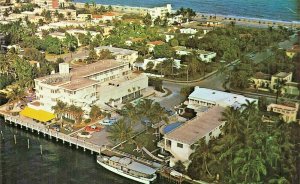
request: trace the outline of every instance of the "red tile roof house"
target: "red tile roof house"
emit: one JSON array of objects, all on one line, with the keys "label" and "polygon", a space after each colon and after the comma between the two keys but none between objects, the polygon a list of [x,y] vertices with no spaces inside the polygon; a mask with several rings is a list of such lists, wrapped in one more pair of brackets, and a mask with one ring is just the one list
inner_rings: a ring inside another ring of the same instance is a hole
[{"label": "red tile roof house", "polygon": [[160,41],[156,41],[148,42],[147,45],[149,48],[149,52],[153,52],[155,46],[160,45],[166,44],[165,43],[165,42],[158,40]]}]

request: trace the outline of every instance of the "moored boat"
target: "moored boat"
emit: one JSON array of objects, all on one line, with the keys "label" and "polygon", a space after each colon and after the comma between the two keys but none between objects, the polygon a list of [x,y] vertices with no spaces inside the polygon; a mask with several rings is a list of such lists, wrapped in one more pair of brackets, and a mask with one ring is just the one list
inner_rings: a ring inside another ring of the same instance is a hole
[{"label": "moored boat", "polygon": [[116,157],[118,156],[109,157],[101,155],[97,157],[97,163],[98,163],[103,167],[110,171],[127,178],[141,183],[148,184],[149,184],[155,180],[157,176],[156,174],[156,170],[148,166],[141,163],[135,161],[127,157]]}]

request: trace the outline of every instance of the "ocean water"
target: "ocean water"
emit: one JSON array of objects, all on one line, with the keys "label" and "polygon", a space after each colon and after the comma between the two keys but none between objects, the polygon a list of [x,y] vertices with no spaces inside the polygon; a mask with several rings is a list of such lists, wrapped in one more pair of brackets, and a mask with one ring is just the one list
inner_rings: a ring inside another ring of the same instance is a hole
[{"label": "ocean water", "polygon": [[[84,152],[82,148],[77,149],[61,142],[58,142],[54,139],[51,140],[41,135],[38,135],[17,127],[9,125],[0,117],[0,184],[137,184],[137,183],[115,174],[103,168],[98,164],[96,162],[96,155],[91,155],[90,151]],[[0,96],[0,105],[6,103],[7,100]],[[155,183],[164,184],[168,184],[167,180],[159,180]],[[40,150],[40,145],[42,145],[43,153],[41,157]],[[30,147],[28,150],[27,143],[28,138],[30,143]],[[16,137],[16,145],[14,142],[14,134]]]},{"label": "ocean water", "polygon": [[[300,0],[95,0],[95,2],[101,4],[120,5],[124,5],[140,7],[151,7],[163,5],[169,3],[171,3],[174,9],[178,9],[181,7],[191,8],[198,12],[225,15],[256,18],[275,20],[290,21],[300,21]],[[92,2],[89,0],[75,0],[75,2]]]},{"label": "ocean water", "polygon": [[[137,184],[137,183],[115,174],[103,168],[96,163],[96,155],[92,155],[89,151],[84,152],[80,147],[77,151],[76,147],[71,147],[67,144],[63,144],[54,140],[45,139],[42,135],[38,136],[36,133],[32,133],[3,123],[4,119],[0,118],[0,131],[2,131],[4,139],[0,136],[0,184]],[[169,184],[164,180],[160,180],[155,183],[164,184]],[[27,148],[27,139],[30,139],[30,149]],[[42,145],[43,151],[43,155],[40,154],[40,145]],[[17,144],[14,143],[14,136],[16,134]]]}]

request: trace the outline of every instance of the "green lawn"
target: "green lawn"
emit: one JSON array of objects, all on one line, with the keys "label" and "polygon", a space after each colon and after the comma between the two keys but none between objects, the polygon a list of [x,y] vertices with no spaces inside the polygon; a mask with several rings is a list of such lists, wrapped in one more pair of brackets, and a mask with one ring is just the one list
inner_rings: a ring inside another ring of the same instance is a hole
[{"label": "green lawn", "polygon": [[[151,152],[152,151],[156,149],[157,149],[157,145],[156,136],[152,133],[155,133],[155,130],[149,127],[148,132],[144,132],[133,139],[135,140],[135,141],[143,147],[143,146]],[[135,150],[133,149],[136,149],[136,144],[135,144],[132,142],[128,142],[123,145],[124,148],[118,147],[119,150],[133,155],[139,157],[143,157],[143,156],[142,152],[138,152]],[[144,153],[144,158],[151,160],[151,157]]]}]

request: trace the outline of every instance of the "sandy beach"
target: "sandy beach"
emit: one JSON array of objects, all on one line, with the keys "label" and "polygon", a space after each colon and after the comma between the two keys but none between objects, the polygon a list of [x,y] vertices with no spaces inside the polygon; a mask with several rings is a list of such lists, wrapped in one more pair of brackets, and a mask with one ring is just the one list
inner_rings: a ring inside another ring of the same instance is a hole
[{"label": "sandy beach", "polygon": [[201,13],[197,12],[197,14],[194,20],[199,21],[204,19],[205,18],[208,20],[213,20],[222,22],[226,24],[230,24],[233,21],[237,25],[249,27],[256,27],[263,28],[267,28],[271,26],[278,27],[276,26],[281,26],[295,28],[300,28],[300,21],[294,21],[288,22],[290,21],[273,20],[257,18],[246,17],[242,17],[229,15],[211,14],[205,13]]}]

